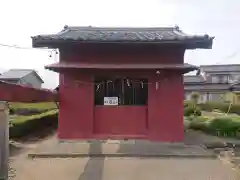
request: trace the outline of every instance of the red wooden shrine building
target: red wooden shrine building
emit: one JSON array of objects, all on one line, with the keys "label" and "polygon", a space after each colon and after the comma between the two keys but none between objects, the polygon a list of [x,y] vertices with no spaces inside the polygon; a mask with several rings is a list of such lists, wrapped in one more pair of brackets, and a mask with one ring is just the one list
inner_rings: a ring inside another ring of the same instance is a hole
[{"label": "red wooden shrine building", "polygon": [[60,53],[60,62],[46,66],[47,69],[60,73],[59,92],[59,114],[58,135],[60,139],[104,139],[108,138],[125,139],[134,139],[138,138],[161,141],[175,142],[182,141],[184,137],[183,116],[183,101],[184,95],[183,78],[183,74],[199,68],[195,66],[184,63],[184,54],[186,49],[194,49],[198,48],[209,49],[212,47],[212,42],[213,38],[207,35],[201,36],[194,36],[183,33],[178,27],[168,28],[108,28],[86,27],[71,27],[65,26],[63,30],[57,34],[47,35],[41,35],[32,37],[33,47],[39,47],[58,48]]}]

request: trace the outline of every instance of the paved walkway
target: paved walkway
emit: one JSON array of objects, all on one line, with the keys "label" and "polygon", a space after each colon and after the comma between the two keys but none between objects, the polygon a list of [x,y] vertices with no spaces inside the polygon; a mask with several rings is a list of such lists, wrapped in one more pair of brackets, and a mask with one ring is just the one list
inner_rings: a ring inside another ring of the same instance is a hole
[{"label": "paved walkway", "polygon": [[44,158],[70,158],[77,157],[152,157],[156,158],[163,157],[171,157],[186,158],[184,157],[193,158],[216,158],[216,155],[213,151],[207,150],[200,146],[194,145],[177,144],[152,142],[142,140],[120,141],[113,140],[103,141],[86,141],[71,143],[65,142],[60,144],[55,138],[51,141],[45,142],[28,154],[29,157]]},{"label": "paved walkway", "polygon": [[[56,180],[54,179],[63,180],[136,180],[153,180],[157,179],[170,180],[206,180],[210,179],[223,180],[240,180],[239,172],[233,169],[227,161],[221,161],[220,159],[206,158],[189,158],[185,157],[179,158],[167,156],[167,158],[139,157],[105,157],[107,156],[93,157],[57,158],[27,158],[28,154],[34,151],[39,150],[39,146],[31,146],[32,150],[18,156],[13,156],[12,168],[17,170],[15,180]],[[107,141],[105,148],[111,146],[119,152],[133,150],[138,152],[149,151],[149,146],[154,149],[160,147],[145,141],[139,141],[142,142],[133,144],[134,141],[124,142],[121,147],[121,141]],[[206,143],[206,136],[204,135],[194,133],[190,136],[186,135],[185,145],[200,148],[202,153],[203,152],[201,147],[197,147],[197,144]],[[103,152],[102,143],[95,141],[97,142],[92,142],[87,146],[88,152]],[[55,141],[55,136],[43,142],[40,146],[46,145],[50,146],[51,143]],[[175,146],[175,150],[177,152],[184,153],[183,145],[181,144]],[[220,142],[219,138],[212,137],[212,139],[208,137],[208,141],[215,142]],[[169,144],[162,144],[160,148],[169,146]],[[165,150],[160,152],[167,152],[166,148]],[[190,152],[185,151],[185,155]],[[170,149],[174,148],[172,145]],[[144,147],[146,148],[139,150]]]},{"label": "paved walkway", "polygon": [[223,180],[240,180],[238,172],[230,168],[228,164],[223,164],[219,159],[177,159],[173,158],[167,159],[139,158],[98,158],[84,158],[38,159],[30,160],[32,159],[23,159],[17,162],[13,163],[13,168],[17,168],[17,172],[16,180],[58,180],[147,180],[145,179],[153,180],[157,179],[170,180],[206,180],[210,179]]},{"label": "paved walkway", "polygon": [[93,140],[93,141],[67,142],[61,142],[60,144],[56,137],[54,137],[44,142],[31,152],[29,153],[29,157],[53,157],[57,158],[64,157],[124,157],[186,157],[213,158],[217,156],[213,151],[204,149],[203,146],[206,145],[211,144],[223,146],[224,142],[222,139],[212,136],[208,136],[204,134],[192,131],[185,134],[185,139],[183,143],[165,143],[151,142],[144,140],[132,140],[126,141],[122,140],[120,141],[116,140],[98,141]]}]

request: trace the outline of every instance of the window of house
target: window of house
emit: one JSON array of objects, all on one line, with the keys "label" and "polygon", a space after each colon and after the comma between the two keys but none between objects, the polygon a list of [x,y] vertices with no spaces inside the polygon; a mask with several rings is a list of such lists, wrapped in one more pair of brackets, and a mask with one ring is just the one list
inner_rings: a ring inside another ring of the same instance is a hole
[{"label": "window of house", "polygon": [[212,76],[212,83],[219,83],[219,77],[217,76]]},{"label": "window of house", "polygon": [[236,81],[240,80],[240,75],[231,75],[228,82]]},{"label": "window of house", "polygon": [[229,78],[229,76],[225,75],[227,76],[222,76],[221,82],[223,83],[227,83]]},{"label": "window of house", "polygon": [[230,75],[228,75],[227,78],[227,83],[231,83],[229,82],[234,81],[234,76]]},{"label": "window of house", "polygon": [[227,83],[229,78],[229,76],[227,75],[220,75],[218,76],[219,80],[219,83]]},{"label": "window of house", "polygon": [[95,95],[95,105],[104,105],[104,99],[107,97],[113,97],[118,99],[118,105],[146,105],[148,100],[148,80],[146,79],[140,79],[120,78],[95,78],[95,87],[94,91]]}]

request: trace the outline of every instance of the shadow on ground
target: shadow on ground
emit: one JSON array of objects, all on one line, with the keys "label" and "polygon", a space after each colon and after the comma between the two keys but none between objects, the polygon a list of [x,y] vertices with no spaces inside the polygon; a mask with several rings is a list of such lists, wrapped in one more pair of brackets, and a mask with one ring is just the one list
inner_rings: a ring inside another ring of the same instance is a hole
[{"label": "shadow on ground", "polygon": [[10,142],[9,145],[9,156],[12,157],[10,156],[14,156],[18,154],[19,154],[25,150],[27,149],[23,147],[22,147]]},{"label": "shadow on ground", "polygon": [[12,138],[9,143],[9,153],[10,157],[20,154],[30,149],[28,146],[30,144],[32,144],[40,142],[48,138],[56,133],[56,128],[52,126],[50,126],[44,129],[45,130],[41,129],[40,130],[33,132],[35,133],[30,133],[29,135],[17,138]]},{"label": "shadow on ground", "polygon": [[28,135],[16,138],[10,138],[13,140],[17,142],[24,143],[28,143],[37,142],[47,138],[50,136],[51,136],[56,133],[56,127],[54,126],[49,126],[42,129],[42,128],[37,130],[32,133],[28,134]]},{"label": "shadow on ground", "polygon": [[[102,180],[102,176],[104,167],[104,157],[91,157],[88,161],[84,169],[84,171],[80,176],[78,180]],[[90,144],[89,153],[95,153],[102,154],[102,142],[100,141],[91,141]]]}]

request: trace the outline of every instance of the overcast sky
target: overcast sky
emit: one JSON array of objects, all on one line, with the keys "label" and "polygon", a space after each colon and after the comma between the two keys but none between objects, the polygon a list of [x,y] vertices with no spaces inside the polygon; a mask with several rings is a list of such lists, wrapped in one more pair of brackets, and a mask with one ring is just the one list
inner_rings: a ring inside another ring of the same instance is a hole
[{"label": "overcast sky", "polygon": [[[202,50],[188,51],[185,55],[185,62],[196,65],[207,64],[225,64],[230,63],[235,64],[239,62],[240,58],[240,13],[239,9],[240,5],[240,0],[157,0],[69,0],[65,1],[53,0],[20,0],[9,0],[5,1],[0,1],[0,44],[18,45],[24,47],[31,47],[31,40],[30,36],[46,33],[56,33],[62,30],[64,25],[85,26],[159,26],[171,26],[178,25],[184,32],[194,34],[208,34],[215,37],[212,50]],[[53,88],[58,84],[58,78],[57,74],[44,69],[44,65],[53,63],[58,60],[54,58],[49,58],[49,52],[45,50],[36,50],[32,49],[28,50],[5,47],[0,47],[0,71],[12,68],[32,68],[38,71],[45,82],[44,87]]]}]

